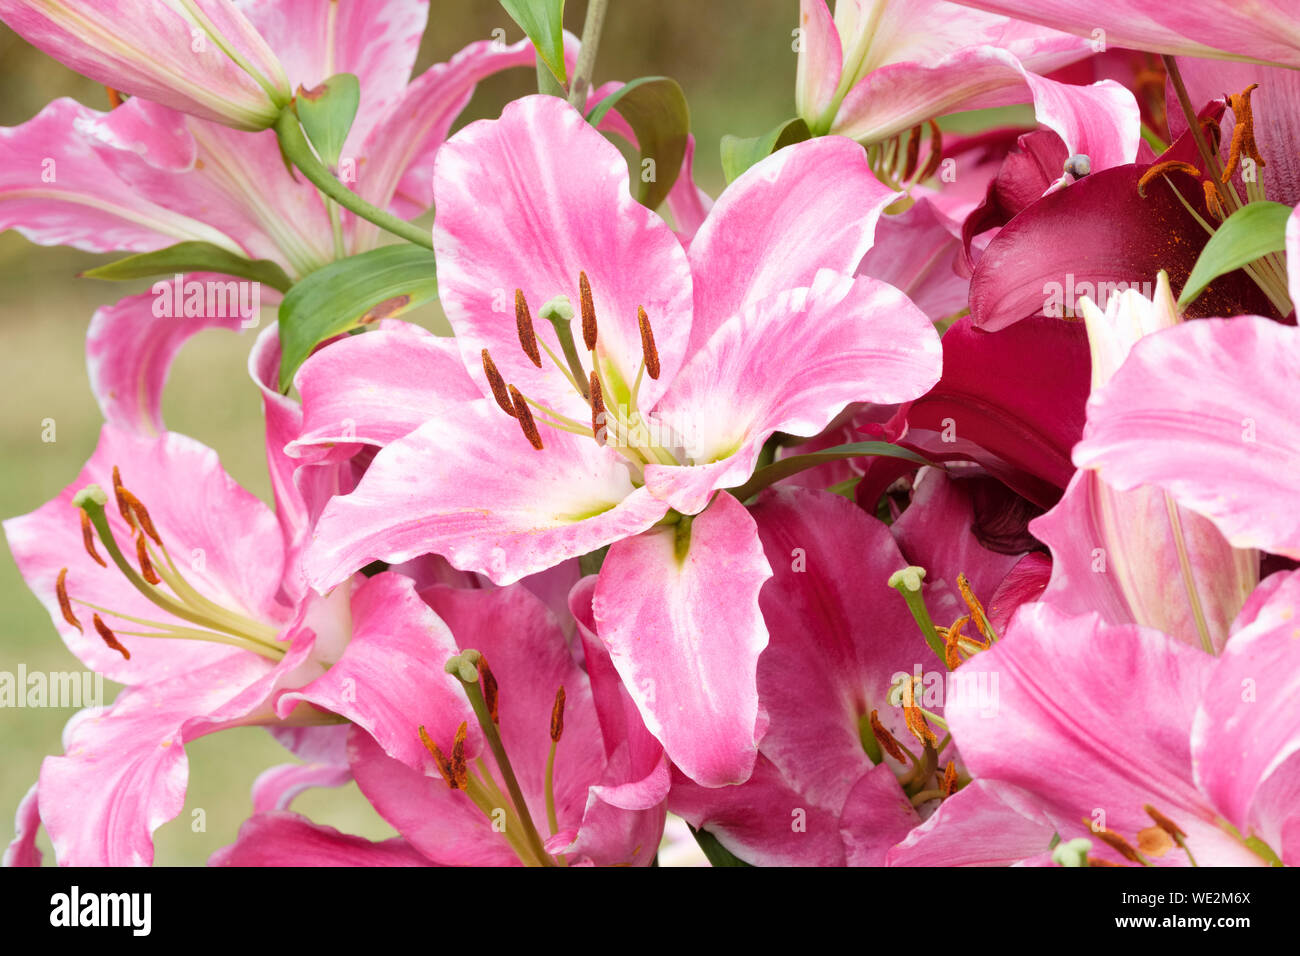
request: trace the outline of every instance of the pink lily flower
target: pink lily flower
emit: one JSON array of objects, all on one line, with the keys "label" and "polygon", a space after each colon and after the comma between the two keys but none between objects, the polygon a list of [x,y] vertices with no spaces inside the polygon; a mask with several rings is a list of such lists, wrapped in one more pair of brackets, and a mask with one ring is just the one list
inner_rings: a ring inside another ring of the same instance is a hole
[{"label": "pink lily flower", "polygon": [[1203,516],[1215,525],[1235,548],[1263,550],[1300,560],[1300,483],[1295,476],[1300,454],[1294,421],[1293,363],[1300,354],[1300,338],[1295,329],[1255,315],[1190,322],[1140,342],[1109,385],[1090,400],[1088,426],[1074,456],[1080,467],[1097,468],[1114,487],[1124,490],[1148,484],[1164,490],[1182,507]]},{"label": "pink lily flower", "polygon": [[1293,865],[1300,859],[1295,794],[1300,782],[1300,726],[1294,705],[1300,648],[1294,638],[1296,601],[1300,598],[1300,576],[1286,571],[1266,579],[1240,614],[1221,657],[1208,656],[1155,630],[1132,625],[1106,626],[1097,615],[1067,616],[1042,601],[1022,608],[1004,639],[962,666],[999,683],[1000,697],[996,715],[983,715],[965,699],[949,705],[945,716],[967,763],[979,778],[1012,785],[1032,794],[1062,839],[1091,839],[1090,860],[1111,865]]},{"label": "pink lily flower", "polygon": [[[352,769],[363,793],[403,837],[374,845],[280,810],[255,815],[241,830],[238,842],[214,855],[213,864],[234,865],[648,865],[654,858],[663,830],[670,771],[662,747],[649,735],[623,690],[603,648],[584,631],[585,668],[571,651],[557,617],[521,584],[501,589],[430,588],[420,592],[447,625],[434,639],[392,631],[350,644],[337,664],[315,683],[280,698],[281,711],[307,699],[332,710],[356,710],[349,698],[356,678],[398,670],[408,679],[382,692],[383,719],[367,728],[353,727],[348,746]],[[441,665],[473,646],[479,672],[470,674],[485,711],[477,715],[458,680]],[[590,623],[590,589],[585,588],[586,615]]]},{"label": "pink lily flower", "polygon": [[[1118,492],[1109,480],[1110,470],[1103,467],[1077,470],[1058,506],[1030,524],[1030,530],[1053,551],[1052,579],[1042,598],[1064,613],[1082,614],[1097,610],[1108,625],[1135,623],[1155,628],[1176,639],[1213,653],[1222,649],[1234,618],[1258,583],[1258,554],[1231,547],[1210,521],[1178,505],[1168,493],[1155,487],[1140,487]],[[1133,289],[1110,297],[1103,312],[1088,298],[1080,303],[1092,353],[1092,394],[1104,391],[1137,343],[1175,328],[1182,322],[1166,276],[1162,271],[1152,299]],[[1169,369],[1161,370],[1161,392],[1169,388]]]},{"label": "pink lily flower", "polygon": [[[15,228],[38,244],[70,244],[90,251],[153,251],[181,241],[201,240],[253,259],[270,259],[296,279],[342,256],[373,249],[381,236],[377,228],[345,211],[332,210],[313,185],[287,171],[273,132],[239,132],[138,97],[105,114],[65,99],[52,102],[31,122],[0,132],[0,228]],[[505,68],[533,65],[535,54],[526,40],[509,46],[490,41],[477,42],[411,80],[411,74],[428,10],[424,0],[367,0],[340,7],[324,0],[298,0],[252,7],[248,15],[283,57],[294,87],[312,88],[336,72],[352,72],[360,80],[361,102],[341,156],[339,174],[362,198],[405,219],[423,213],[432,203],[431,175],[433,155],[481,79]],[[119,309],[146,321],[152,298],[135,296]]]},{"label": "pink lily flower", "polygon": [[[685,250],[664,222],[631,199],[622,155],[557,97],[529,97],[508,105],[500,120],[471,124],[441,149],[434,174],[440,291],[466,368],[482,397],[447,407],[378,453],[354,493],[331,501],[321,518],[306,566],[314,587],[329,589],[375,558],[400,562],[430,551],[502,585],[610,544],[594,602],[602,638],[649,727],[688,776],[711,785],[745,780],[752,768],[760,726],[753,671],[767,637],[757,606],[757,590],[770,573],[746,510],[733,496],[715,494],[748,478],[764,441],[776,430],[807,436],[819,433],[851,400],[896,402],[922,394],[939,376],[939,340],[928,320],[896,290],[870,279],[851,279],[882,208],[895,197],[872,178],[860,147],[835,137],[798,145],[753,167],[727,188]],[[533,326],[541,302],[556,321]],[[582,347],[567,319],[582,315]]]},{"label": "pink lily flower", "polygon": [[233,0],[73,0],[59,3],[48,0],[0,0],[0,20],[34,45],[77,72],[114,88],[235,129],[261,130],[271,126],[292,95],[288,79],[274,51],[280,48],[265,39]]},{"label": "pink lily flower", "polygon": [[[756,865],[883,865],[931,813],[993,826],[981,845],[965,847],[967,863],[1023,858],[1046,852],[1053,831],[1022,811],[1033,802],[1004,788],[972,784],[959,756],[930,728],[920,708],[942,721],[946,693],[961,692],[921,635],[903,599],[887,584],[891,575],[908,565],[909,550],[936,558],[926,582],[928,604],[943,621],[956,619],[957,572],[967,571],[973,588],[989,595],[1018,559],[981,549],[970,532],[971,501],[942,474],[931,472],[918,496],[894,526],[899,542],[883,524],[840,496],[797,488],[774,488],[764,494],[752,512],[774,575],[761,592],[761,607],[772,639],[758,662],[759,697],[770,721],[752,777],[738,786],[707,789],[677,774],[668,807],[711,834],[739,858]],[[958,655],[971,651],[959,624],[950,630]]]},{"label": "pink lily flower", "polygon": [[798,111],[815,135],[833,133],[872,143],[892,138],[935,117],[957,111],[1032,101],[1040,120],[1071,144],[1090,138],[1090,149],[1072,148],[1071,152],[1088,152],[1095,162],[1111,165],[1131,160],[1138,143],[1138,109],[1132,95],[1119,84],[1108,80],[1086,87],[1068,86],[1041,76],[1094,53],[1089,43],[1064,33],[963,8],[942,0],[905,4],[860,0],[837,0],[833,19],[826,0],[801,0],[799,60],[796,99]]},{"label": "pink lily flower", "polygon": [[[127,686],[111,707],[81,712],[70,721],[64,736],[66,756],[47,758],[30,805],[51,835],[59,862],[86,865],[139,864],[152,861],[151,832],[183,807],[187,771],[186,742],[228,726],[265,725],[315,766],[280,769],[260,782],[258,803],[280,805],[306,786],[337,785],[347,779],[334,747],[346,721],[378,727],[372,707],[400,692],[402,682],[386,672],[356,674],[351,681],[356,701],[329,714],[307,705],[275,708],[281,692],[309,684],[335,664],[347,645],[366,646],[387,632],[425,640],[445,627],[415,593],[415,581],[394,572],[356,580],[323,599],[306,588],[298,559],[311,514],[338,485],[324,467],[297,480],[279,450],[301,423],[296,404],[264,384],[279,365],[274,326],[259,339],[251,364],[263,387],[268,424],[267,445],[277,506],[275,514],[223,473],[213,452],[175,432],[151,438],[107,424],[96,451],[75,482],[39,510],[4,524],[20,573],[47,607],[65,644],[89,667]],[[13,853],[27,859],[34,819],[21,824]]]},{"label": "pink lily flower", "polygon": [[1300,68],[1300,32],[1289,0],[1264,0],[1246,7],[1231,0],[1200,0],[1193,6],[1158,6],[1139,0],[1102,0],[1084,7],[1066,0],[953,0],[962,5],[1088,37],[1104,45],[1187,56],[1234,59]]}]

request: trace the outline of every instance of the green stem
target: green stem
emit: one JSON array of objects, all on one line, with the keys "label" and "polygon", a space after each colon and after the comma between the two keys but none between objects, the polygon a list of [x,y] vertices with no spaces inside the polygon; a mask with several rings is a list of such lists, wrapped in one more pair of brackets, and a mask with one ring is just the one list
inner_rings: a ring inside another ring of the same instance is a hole
[{"label": "green stem", "polygon": [[584,109],[587,94],[590,87],[608,0],[590,0],[586,13],[578,58],[571,83],[568,100],[571,105],[580,110]]},{"label": "green stem", "polygon": [[360,217],[397,236],[429,250],[433,250],[432,239],[428,231],[396,217],[374,206],[340,183],[315,154],[301,128],[296,113],[288,106],[279,115],[274,128],[285,156],[326,196]]}]

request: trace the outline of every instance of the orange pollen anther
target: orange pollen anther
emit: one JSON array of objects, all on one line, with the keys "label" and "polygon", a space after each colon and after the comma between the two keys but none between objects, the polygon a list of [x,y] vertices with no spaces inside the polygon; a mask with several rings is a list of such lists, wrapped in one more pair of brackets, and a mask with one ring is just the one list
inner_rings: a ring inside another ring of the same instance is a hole
[{"label": "orange pollen anther", "polygon": [[956,789],[958,781],[958,775],[955,766],[955,762],[951,760],[947,764],[941,784],[941,791],[945,798],[952,795]]},{"label": "orange pollen anther", "polygon": [[1138,182],[1138,192],[1140,197],[1145,197],[1146,187],[1157,177],[1172,172],[1180,172],[1200,179],[1202,174],[1198,168],[1192,164],[1181,160],[1171,160],[1155,163],[1144,172]]},{"label": "orange pollen anther", "polygon": [[115,497],[119,512],[124,520],[131,522],[132,518],[131,512],[129,504],[123,494],[124,488],[121,481],[119,467],[114,465],[112,471],[112,480]]},{"label": "orange pollen anther", "polygon": [[923,743],[933,747],[937,745],[937,738],[929,726],[920,708],[915,705],[914,699],[913,682],[909,680],[903,687],[903,707],[905,723],[914,736]]},{"label": "orange pollen anther", "polygon": [[95,628],[108,647],[119,652],[126,660],[130,660],[131,656],[129,650],[122,645],[113,632],[102,620],[98,614],[94,614],[93,619],[93,623]]},{"label": "orange pollen anther", "polygon": [[517,331],[520,343],[525,353],[537,368],[541,368],[542,364],[536,336],[533,327],[531,315],[525,298],[521,289],[516,289],[515,296],[515,304]]},{"label": "orange pollen anther", "polygon": [[[962,572],[957,575],[957,582],[962,598],[971,612],[971,616],[981,636],[986,642],[992,639],[987,626],[987,614],[982,604],[975,595],[967,577]],[[983,646],[987,649],[987,643]]]},{"label": "orange pollen anther", "polygon": [[468,772],[465,751],[465,746],[467,735],[467,722],[463,721],[459,726],[454,740],[452,754],[450,762],[450,769],[452,777],[456,782],[458,789],[465,790],[468,780]]},{"label": "orange pollen anther", "polygon": [[453,774],[451,764],[443,754],[438,746],[431,738],[422,724],[418,729],[421,742],[432,756],[439,771],[449,788],[453,790],[459,789],[456,778]]},{"label": "orange pollen anther", "polygon": [[142,531],[146,534],[158,545],[162,548],[162,542],[144,505],[134,494],[124,487],[120,487],[117,491],[120,499],[126,502],[136,522]]},{"label": "orange pollen anther", "polygon": [[566,699],[566,695],[563,685],[557,689],[550,720],[550,737],[553,742],[558,743],[562,737],[564,726],[564,715]]},{"label": "orange pollen anther", "polygon": [[84,510],[80,510],[80,517],[83,543],[87,552],[93,560],[102,567],[108,567],[105,561],[98,553],[94,544],[94,538],[93,527],[88,515]]},{"label": "orange pollen anther", "polygon": [[595,349],[598,335],[597,322],[590,285],[585,271],[581,271],[579,275],[580,306],[584,344],[589,351]]},{"label": "orange pollen anther", "polygon": [[508,388],[513,404],[515,415],[525,436],[536,450],[542,450],[544,446],[531,412],[524,398],[515,386],[511,385]]},{"label": "orange pollen anther", "polygon": [[1217,220],[1221,221],[1227,217],[1216,186],[1212,180],[1206,178],[1202,183],[1206,206],[1209,213]]},{"label": "orange pollen anther", "polygon": [[106,85],[105,88],[111,109],[115,109],[123,104],[124,100],[119,91]]},{"label": "orange pollen anther", "polygon": [[906,763],[906,757],[900,745],[894,736],[883,726],[878,717],[878,711],[872,710],[869,717],[869,722],[873,735],[884,751],[900,763]]},{"label": "orange pollen anther", "polygon": [[1235,121],[1228,160],[1223,171],[1221,181],[1226,184],[1239,164],[1243,155],[1248,157],[1261,167],[1267,165],[1258,150],[1253,131],[1253,115],[1250,99],[1251,94],[1259,85],[1252,84],[1240,93],[1228,97],[1229,105],[1233,112]]},{"label": "orange pollen anther", "polygon": [[142,575],[147,582],[152,585],[159,585],[162,581],[154,569],[148,555],[144,534],[138,534],[135,539],[137,556]]},{"label": "orange pollen anther", "polygon": [[515,412],[505,382],[490,356],[489,351],[485,348],[481,353],[483,369],[494,398],[500,408],[510,416],[515,418]]},{"label": "orange pollen anther", "polygon": [[84,633],[84,629],[73,612],[66,587],[67,568],[63,568],[59,573],[56,583],[56,593],[63,618],[80,632]]},{"label": "orange pollen anther", "polygon": [[660,373],[660,362],[651,325],[643,307],[638,306],[638,319],[646,371],[651,379],[657,380]]}]

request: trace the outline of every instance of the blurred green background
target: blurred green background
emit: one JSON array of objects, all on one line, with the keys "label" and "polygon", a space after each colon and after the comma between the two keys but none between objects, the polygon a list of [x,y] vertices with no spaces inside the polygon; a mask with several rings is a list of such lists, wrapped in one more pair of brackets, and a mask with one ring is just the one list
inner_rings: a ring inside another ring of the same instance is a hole
[{"label": "blurred green background", "polygon": [[[35,246],[13,232],[0,234],[0,376],[9,397],[0,419],[0,518],[31,512],[73,480],[96,443],[101,417],[86,381],[83,338],[94,309],[149,287],[149,282],[117,284],[74,278],[79,272],[115,257]],[[696,181],[715,196],[723,183],[717,145],[723,134],[758,135],[792,114],[796,57],[790,46],[798,12],[795,0],[612,0],[596,71],[597,82],[648,75],[671,75],[682,84],[692,109]],[[168,427],[195,437],[217,450],[227,470],[245,487],[269,499],[263,454],[259,401],[244,369],[252,336],[210,330],[192,339],[173,368],[164,405]],[[185,811],[155,834],[159,865],[202,865],[214,849],[231,843],[250,811],[249,786],[261,770],[293,759],[261,729],[249,728],[213,734],[188,746],[191,773]],[[70,96],[99,110],[108,108],[104,88],[65,69],[0,25],[0,126],[21,125],[55,97]],[[63,646],[43,608],[25,586],[6,547],[0,550],[0,671],[80,671],[82,666]],[[8,841],[17,804],[37,775],[44,755],[61,752],[60,733],[72,709],[0,709],[0,843]],[[491,0],[434,0],[416,72],[503,27],[511,43],[523,34]],[[375,839],[393,835],[352,785],[341,791],[310,790],[293,805],[320,822]],[[504,102],[536,90],[531,71],[520,70],[485,81],[458,124],[498,114]],[[580,34],[586,2],[569,0],[565,17],[568,30]],[[43,419],[55,419],[57,441],[42,442]],[[205,810],[206,831],[192,832],[191,811]],[[40,844],[52,862],[48,838],[42,833]],[[110,701],[117,687],[106,684]]]}]

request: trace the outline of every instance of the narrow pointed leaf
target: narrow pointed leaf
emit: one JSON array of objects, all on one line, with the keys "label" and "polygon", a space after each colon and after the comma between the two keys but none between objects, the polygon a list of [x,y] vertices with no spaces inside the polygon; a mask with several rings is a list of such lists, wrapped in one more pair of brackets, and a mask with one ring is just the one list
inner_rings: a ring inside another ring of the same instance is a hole
[{"label": "narrow pointed leaf", "polygon": [[263,283],[285,293],[293,283],[279,265],[269,260],[250,260],[210,243],[199,241],[190,241],[176,244],[160,250],[132,255],[82,273],[83,277],[117,281],[190,272],[213,272],[249,279]]},{"label": "narrow pointed leaf", "polygon": [[1226,219],[1205,245],[1179,298],[1178,305],[1184,307],[1194,301],[1207,286],[1216,278],[1250,263],[1263,256],[1285,249],[1286,222],[1292,211],[1288,206],[1272,201],[1260,201],[1248,204],[1235,212]]},{"label": "narrow pointed leaf", "polygon": [[553,76],[562,85],[567,83],[563,44],[563,20],[564,0],[500,0],[501,4],[514,21],[524,30]]}]

